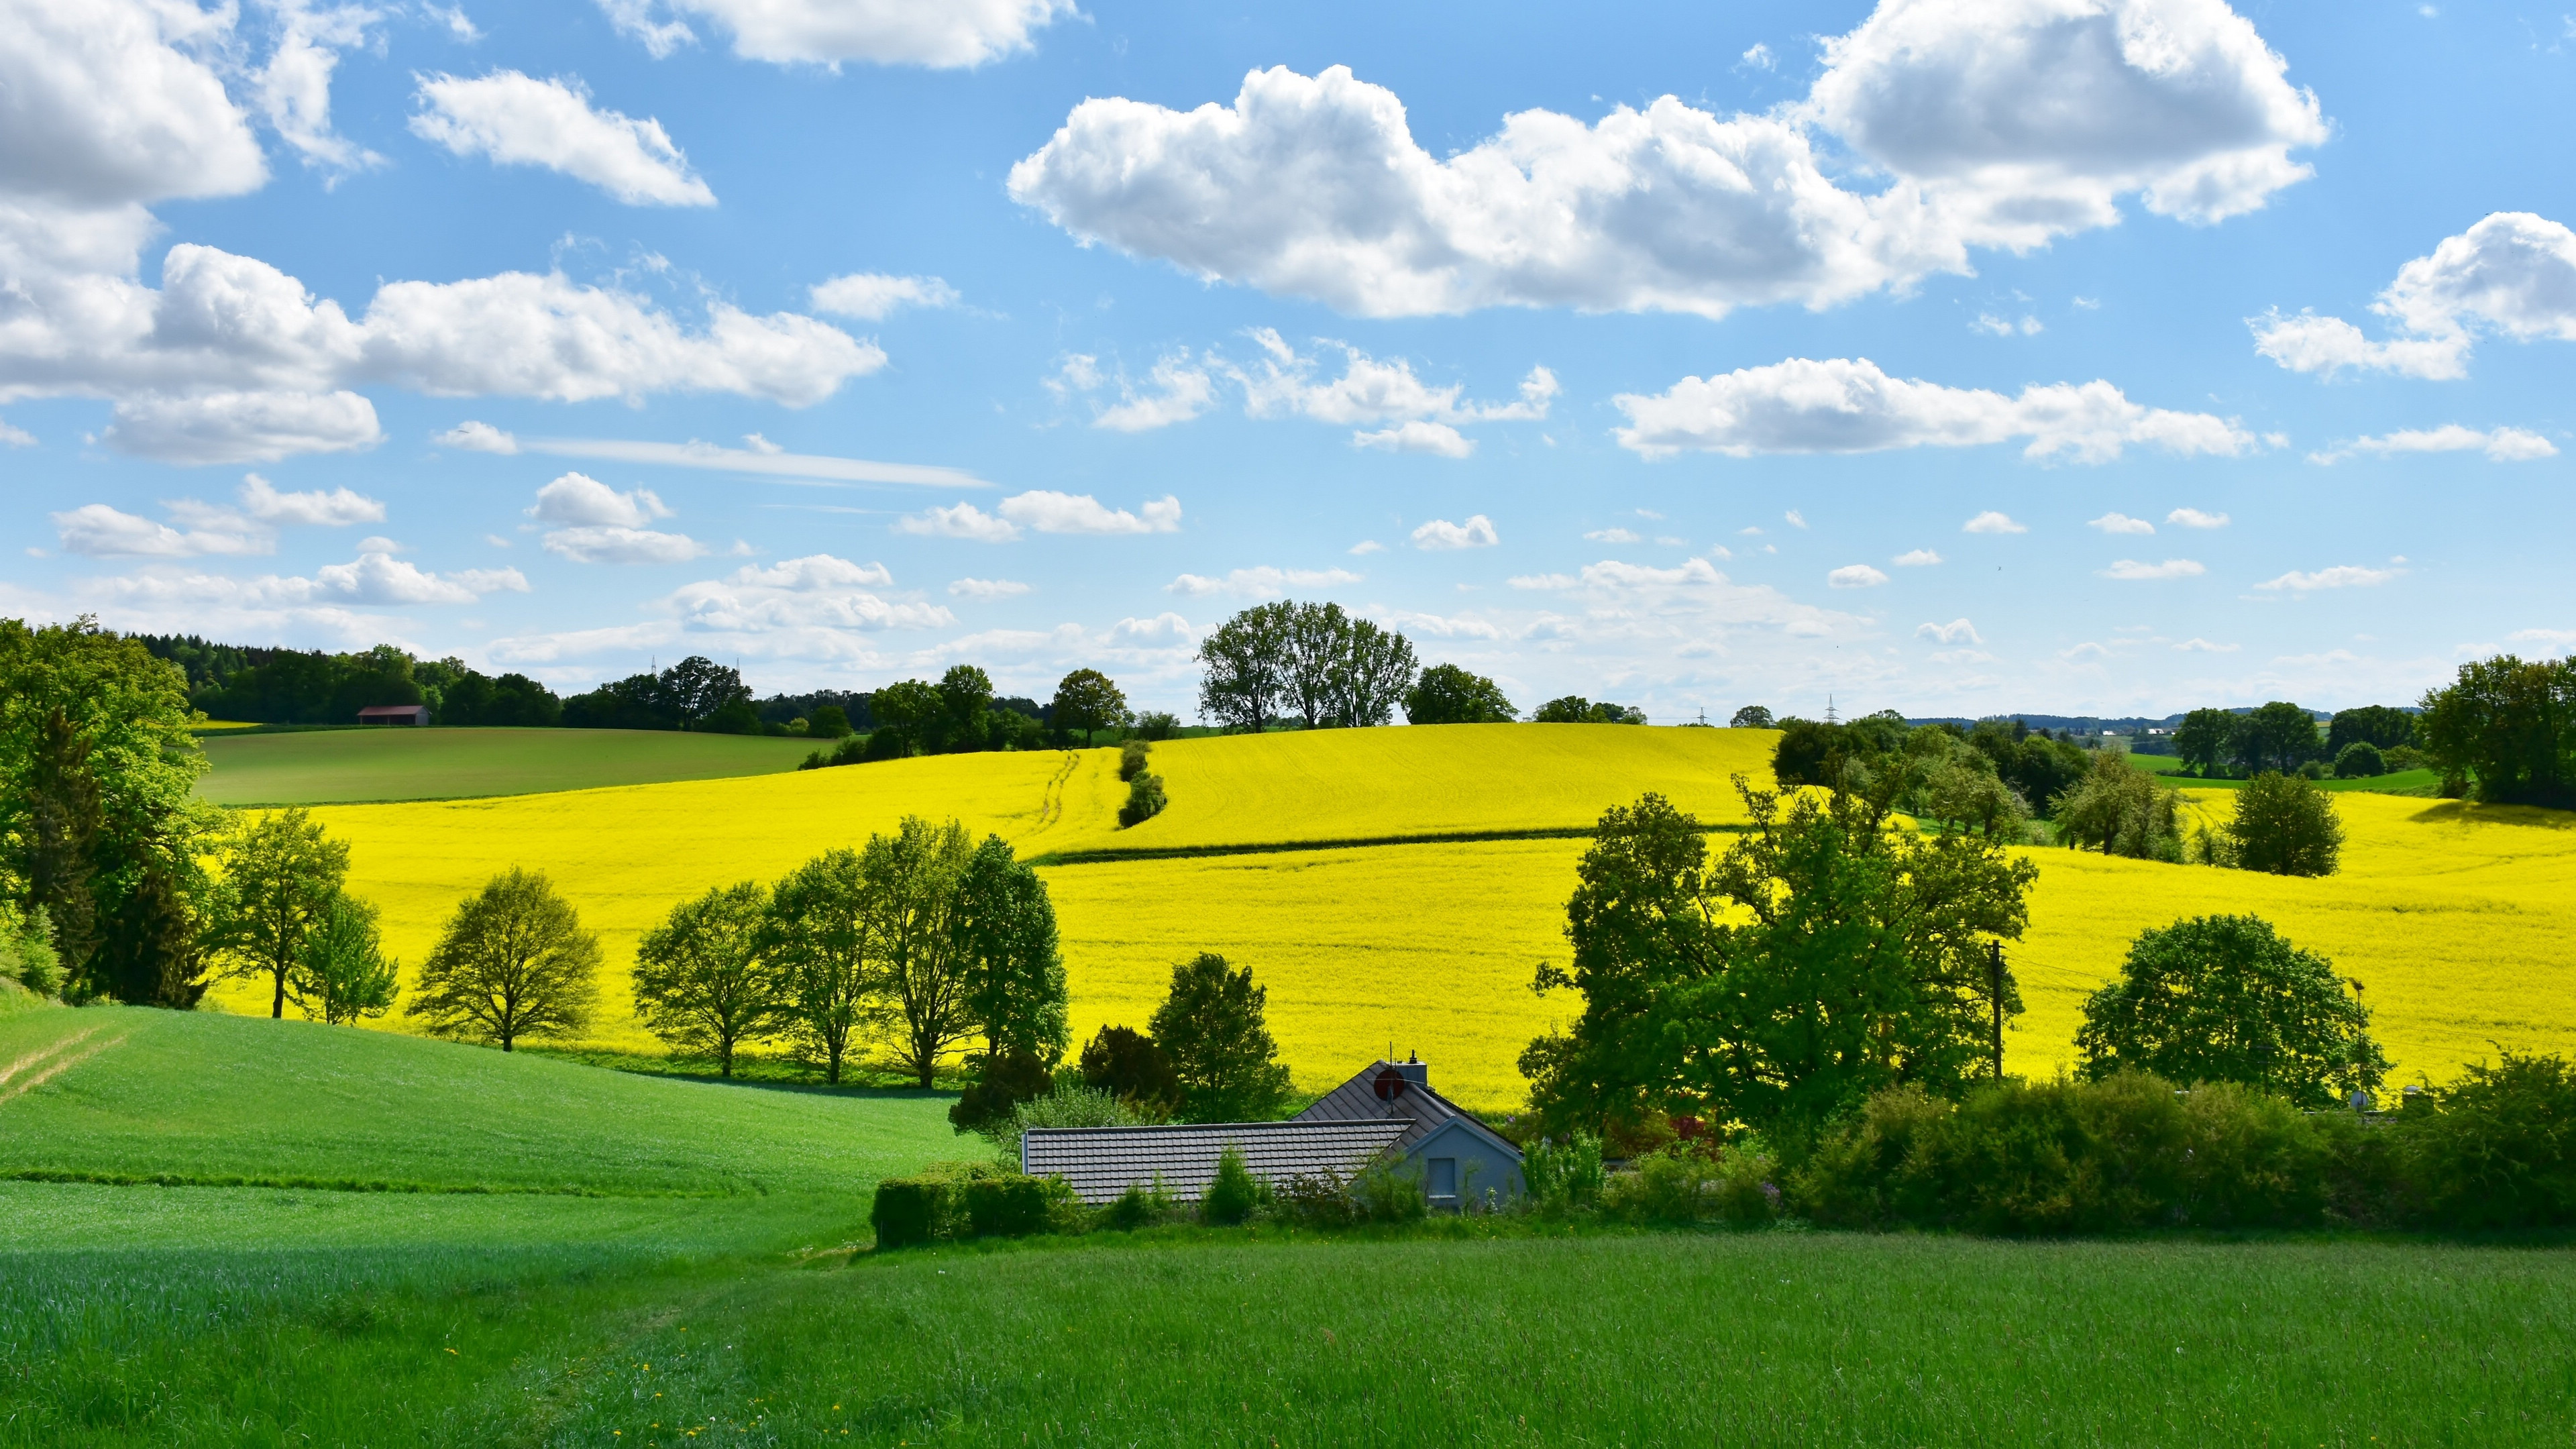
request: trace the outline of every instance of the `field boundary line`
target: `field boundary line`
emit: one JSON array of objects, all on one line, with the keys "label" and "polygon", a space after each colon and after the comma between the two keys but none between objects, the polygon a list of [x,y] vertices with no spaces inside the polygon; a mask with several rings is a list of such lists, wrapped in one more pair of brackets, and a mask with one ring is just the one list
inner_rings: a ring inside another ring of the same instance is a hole
[{"label": "field boundary line", "polygon": [[[1596,826],[1581,826],[1445,832],[1298,841],[1165,847],[1116,847],[1059,851],[1032,857],[1027,863],[1037,867],[1124,863],[1155,860],[1321,851],[1398,846],[1545,840],[1591,839],[1598,834]],[[1749,827],[1730,823],[1703,824],[1699,828],[1702,834],[1739,834]]]},{"label": "field boundary line", "polygon": [[23,1055],[0,1070],[0,1086],[4,1086],[20,1072],[39,1065],[55,1055],[88,1039],[102,1028],[91,1026],[75,1034],[57,1040],[43,1047]]},{"label": "field boundary line", "polygon": [[615,1191],[571,1185],[437,1184],[376,1180],[181,1173],[123,1173],[60,1169],[0,1169],[0,1181],[10,1181],[126,1187],[187,1187],[276,1189],[389,1194],[499,1196],[561,1196],[603,1199],[670,1200],[715,1200],[756,1194],[715,1191],[662,1190]]}]

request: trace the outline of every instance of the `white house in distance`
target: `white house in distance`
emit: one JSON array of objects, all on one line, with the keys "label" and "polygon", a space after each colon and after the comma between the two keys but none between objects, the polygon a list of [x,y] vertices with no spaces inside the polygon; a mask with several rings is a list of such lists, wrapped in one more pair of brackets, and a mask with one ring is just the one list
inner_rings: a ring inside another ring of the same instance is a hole
[{"label": "white house in distance", "polygon": [[1030,1129],[1023,1137],[1021,1169],[1030,1175],[1063,1177],[1082,1201],[1095,1205],[1114,1201],[1132,1186],[1150,1188],[1157,1182],[1176,1200],[1197,1201],[1212,1180],[1223,1149],[1235,1146],[1252,1174],[1275,1185],[1329,1171],[1346,1180],[1376,1162],[1420,1178],[1432,1209],[1448,1211],[1513,1200],[1525,1190],[1520,1150],[1430,1087],[1427,1065],[1416,1059],[1401,1063],[1375,1062],[1290,1121],[1113,1128]]}]

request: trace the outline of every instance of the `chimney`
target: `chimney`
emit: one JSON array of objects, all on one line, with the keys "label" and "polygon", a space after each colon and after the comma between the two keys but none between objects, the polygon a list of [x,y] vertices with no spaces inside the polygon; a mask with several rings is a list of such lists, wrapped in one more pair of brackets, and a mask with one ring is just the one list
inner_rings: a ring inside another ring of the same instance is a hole
[{"label": "chimney", "polygon": [[1417,1053],[1410,1053],[1408,1061],[1392,1065],[1410,1084],[1428,1088],[1428,1066],[1420,1061]]}]

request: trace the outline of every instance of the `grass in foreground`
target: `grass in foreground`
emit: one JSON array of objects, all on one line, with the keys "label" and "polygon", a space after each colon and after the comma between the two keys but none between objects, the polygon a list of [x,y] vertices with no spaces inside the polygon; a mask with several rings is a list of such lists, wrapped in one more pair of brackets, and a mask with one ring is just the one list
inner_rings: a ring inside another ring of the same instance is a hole
[{"label": "grass in foreground", "polygon": [[382,728],[205,737],[201,742],[212,768],[199,782],[198,794],[223,805],[284,805],[493,797],[660,782],[721,778],[791,771],[820,742],[814,740],[641,731],[504,728]]},{"label": "grass in foreground", "polygon": [[0,1263],[0,1443],[741,1444],[1333,1445],[1407,1440],[1469,1444],[1842,1443],[1865,1445],[2188,1443],[2563,1445],[2576,1425],[2576,1258],[2563,1251],[2354,1242],[2013,1244],[1944,1238],[1768,1233],[1279,1242],[1181,1231],[1153,1238],[792,1261],[578,1248],[322,1255],[266,1252],[8,1254]]}]

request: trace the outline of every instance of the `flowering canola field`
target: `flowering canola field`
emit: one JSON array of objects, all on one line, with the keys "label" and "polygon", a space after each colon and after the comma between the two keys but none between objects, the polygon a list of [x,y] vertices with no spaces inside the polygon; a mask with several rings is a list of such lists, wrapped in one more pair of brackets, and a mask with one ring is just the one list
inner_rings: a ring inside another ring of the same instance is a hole
[{"label": "flowering canola field", "polygon": [[[1712,819],[1734,818],[1727,774],[1759,767],[1772,738],[1767,732],[1502,726],[1450,730],[1398,729],[1167,743],[1154,759],[1172,785],[1173,810],[1135,831],[1117,831],[1114,750],[959,756],[791,774],[470,801],[320,808],[314,813],[354,847],[353,886],[385,909],[389,949],[416,963],[457,901],[514,862],[544,867],[602,936],[608,958],[597,1044],[657,1050],[634,1023],[624,981],[636,938],[678,900],[718,883],[775,876],[824,848],[858,843],[909,813],[957,817],[1034,857],[1128,845],[1169,820],[1152,846],[1173,849],[1567,828],[1654,787]],[[1078,1034],[1118,1021],[1142,1027],[1178,959],[1211,949],[1253,969],[1269,991],[1271,1025],[1302,1085],[1322,1086],[1391,1045],[1434,1061],[1444,1087],[1474,1105],[1509,1106],[1523,1091],[1513,1062],[1528,1039],[1580,1010],[1569,992],[1542,999],[1528,989],[1538,959],[1563,959],[1562,914],[1583,840],[1452,840],[1045,866],[1062,927]],[[2497,1043],[2552,1050],[2576,1044],[2576,815],[2348,793],[2337,798],[2349,836],[2341,875],[2301,880],[2041,849],[2030,935],[2012,953],[2030,1009],[2007,1044],[2012,1070],[2044,1075],[2069,1062],[2083,996],[2112,975],[2136,931],[2211,911],[2255,911],[2359,980],[2402,1079],[2444,1078]],[[265,1010],[265,995],[237,985],[218,993],[234,1010]]]}]

